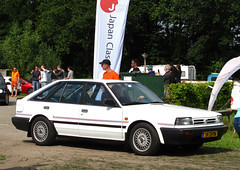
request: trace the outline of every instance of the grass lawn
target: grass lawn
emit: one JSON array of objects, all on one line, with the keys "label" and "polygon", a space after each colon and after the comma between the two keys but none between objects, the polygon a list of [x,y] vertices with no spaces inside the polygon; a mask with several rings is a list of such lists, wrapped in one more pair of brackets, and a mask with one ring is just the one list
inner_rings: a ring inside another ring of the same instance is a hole
[{"label": "grass lawn", "polygon": [[204,145],[204,146],[215,147],[225,148],[232,149],[240,149],[240,138],[239,140],[238,136],[236,132],[234,132],[233,123],[234,118],[234,114],[232,114],[231,117],[231,122],[228,122],[227,116],[223,117],[224,124],[229,127],[229,128],[226,134],[224,134],[222,138],[220,139],[222,140],[206,143]]},{"label": "grass lawn", "polygon": [[234,133],[232,129],[229,129],[226,134],[224,134],[222,138],[220,139],[222,140],[206,143],[205,142],[204,146],[215,147],[223,148],[234,149],[240,149],[240,140],[237,135],[235,131]]},{"label": "grass lawn", "polygon": [[23,93],[21,93],[17,96],[20,97],[24,97],[28,95],[29,94]]}]

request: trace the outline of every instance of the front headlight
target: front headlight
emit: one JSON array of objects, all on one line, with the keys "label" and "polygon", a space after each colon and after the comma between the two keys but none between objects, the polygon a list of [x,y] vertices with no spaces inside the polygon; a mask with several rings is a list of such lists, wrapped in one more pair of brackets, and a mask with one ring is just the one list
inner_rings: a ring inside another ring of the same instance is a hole
[{"label": "front headlight", "polygon": [[191,117],[185,117],[181,118],[176,118],[175,125],[193,125],[193,122]]},{"label": "front headlight", "polygon": [[217,123],[222,123],[223,122],[223,118],[222,115],[217,115]]},{"label": "front headlight", "polygon": [[3,93],[4,92],[1,88],[0,91],[0,93]]}]

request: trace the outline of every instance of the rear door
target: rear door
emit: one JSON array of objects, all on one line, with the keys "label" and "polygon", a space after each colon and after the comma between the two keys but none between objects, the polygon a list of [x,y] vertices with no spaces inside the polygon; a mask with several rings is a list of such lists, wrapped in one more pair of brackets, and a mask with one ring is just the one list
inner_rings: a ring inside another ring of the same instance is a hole
[{"label": "rear door", "polygon": [[59,135],[74,136],[79,136],[79,129],[78,124],[79,120],[79,115],[81,107],[80,102],[81,100],[84,83],[78,82],[68,82],[49,98],[48,99],[51,104],[48,106],[46,106],[48,110],[52,113],[53,117],[53,122],[57,131]]},{"label": "rear door", "polygon": [[32,106],[34,105],[36,110],[38,110],[36,114],[42,114],[47,115],[48,119],[52,120],[57,131],[58,135],[75,136],[79,136],[78,124],[78,120],[81,106],[80,103],[81,100],[84,83],[80,82],[66,82],[64,83],[60,83],[60,85],[57,85],[50,88],[45,91],[42,92],[34,98],[33,97]]}]

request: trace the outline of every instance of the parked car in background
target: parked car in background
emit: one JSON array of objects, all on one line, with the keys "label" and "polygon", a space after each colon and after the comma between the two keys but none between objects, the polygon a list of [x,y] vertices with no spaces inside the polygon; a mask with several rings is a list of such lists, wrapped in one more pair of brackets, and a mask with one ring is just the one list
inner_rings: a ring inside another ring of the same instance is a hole
[{"label": "parked car in background", "polygon": [[159,151],[162,145],[167,145],[178,146],[189,149],[195,149],[201,147],[203,143],[222,139],[222,135],[227,131],[227,127],[222,123],[222,115],[219,113],[193,108],[166,104],[150,90],[138,82],[131,81],[109,80],[62,80],[56,81],[30,94],[22,99],[18,99],[16,105],[16,114],[12,118],[12,122],[17,129],[27,131],[27,136],[32,138],[35,143],[39,145],[48,145],[52,144],[57,136],[66,136],[110,140],[121,141],[131,148],[134,153],[141,155],[151,155]]},{"label": "parked car in background", "polygon": [[33,86],[30,80],[25,79],[21,78],[20,77],[20,81],[21,89],[22,89],[21,93],[25,93],[29,94],[33,92]]},{"label": "parked car in background", "polygon": [[[218,77],[219,73],[212,73],[208,75],[207,80],[208,81],[216,81],[217,77]],[[234,79],[231,77],[226,81],[230,80]]]},{"label": "parked car in background", "polygon": [[9,91],[5,82],[5,80],[1,74],[0,72],[0,102],[6,105],[10,104],[9,103]]},{"label": "parked car in background", "polygon": [[[6,83],[9,91],[11,93],[12,92],[11,83],[11,77],[9,76],[5,77],[4,78]],[[20,84],[19,82],[17,88],[18,94],[20,94],[22,90],[22,89]]]}]

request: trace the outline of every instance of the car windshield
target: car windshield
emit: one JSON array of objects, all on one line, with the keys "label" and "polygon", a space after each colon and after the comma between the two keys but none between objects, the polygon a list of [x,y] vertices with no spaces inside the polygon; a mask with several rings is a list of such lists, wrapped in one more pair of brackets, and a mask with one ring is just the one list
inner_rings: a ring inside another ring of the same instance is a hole
[{"label": "car windshield", "polygon": [[108,86],[115,95],[122,105],[131,105],[138,104],[157,103],[163,103],[163,101],[156,95],[150,90],[141,84],[139,83],[130,83],[125,82],[121,83],[109,83],[107,84]]}]

